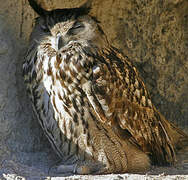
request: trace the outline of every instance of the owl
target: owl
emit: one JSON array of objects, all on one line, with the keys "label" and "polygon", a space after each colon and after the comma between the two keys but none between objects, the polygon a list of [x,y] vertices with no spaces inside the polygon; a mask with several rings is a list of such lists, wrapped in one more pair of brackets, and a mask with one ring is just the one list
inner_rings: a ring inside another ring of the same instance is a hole
[{"label": "owl", "polygon": [[90,8],[84,5],[78,8],[66,9],[57,9],[50,11],[45,10],[33,0],[29,0],[30,6],[40,15],[36,19],[35,26],[31,34],[30,41],[23,66],[23,73],[27,91],[32,103],[35,114],[43,130],[54,150],[58,155],[62,163],[58,165],[57,170],[63,173],[88,174],[100,174],[134,172],[142,172],[147,170],[152,164],[161,165],[170,165],[176,163],[176,152],[182,141],[187,141],[187,135],[171,123],[166,120],[156,109],[152,103],[147,90],[136,69],[128,58],[120,53],[117,49],[110,45],[105,34],[96,18],[89,15]]}]

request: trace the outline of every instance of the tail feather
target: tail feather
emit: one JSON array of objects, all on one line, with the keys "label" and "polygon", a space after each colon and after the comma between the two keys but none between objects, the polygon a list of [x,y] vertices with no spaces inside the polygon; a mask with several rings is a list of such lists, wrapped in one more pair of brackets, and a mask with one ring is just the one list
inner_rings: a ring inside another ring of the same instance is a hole
[{"label": "tail feather", "polygon": [[165,133],[165,137],[166,141],[164,142],[162,146],[163,146],[165,150],[164,155],[167,163],[168,161],[171,164],[175,163],[177,161],[176,156],[177,151],[184,148],[186,146],[188,146],[188,135],[185,134],[182,130],[178,128],[175,124],[171,123],[168,121],[158,112],[160,117],[160,122],[162,129],[163,127],[163,132]]},{"label": "tail feather", "polygon": [[174,144],[176,149],[179,150],[187,146],[188,146],[188,136],[187,134],[182,131],[184,130],[179,129],[175,124],[171,123],[170,122],[171,128],[171,132],[172,130],[171,134],[173,141]]}]

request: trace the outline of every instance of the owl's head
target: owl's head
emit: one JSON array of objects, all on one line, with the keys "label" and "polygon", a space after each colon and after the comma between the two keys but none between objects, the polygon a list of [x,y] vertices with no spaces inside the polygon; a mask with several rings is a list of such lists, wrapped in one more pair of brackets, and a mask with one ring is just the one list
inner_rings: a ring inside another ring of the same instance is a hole
[{"label": "owl's head", "polygon": [[55,43],[57,48],[60,49],[65,46],[72,42],[77,42],[81,44],[86,46],[90,45],[92,46],[101,48],[108,45],[108,42],[104,33],[100,26],[98,21],[93,17],[89,15],[88,14],[90,10],[90,8],[86,6],[82,6],[78,8],[62,9],[57,9],[50,11],[45,10],[41,7],[33,0],[29,0],[31,7],[41,16],[36,19],[35,33],[35,38],[39,39],[45,37],[49,37],[54,40]]}]

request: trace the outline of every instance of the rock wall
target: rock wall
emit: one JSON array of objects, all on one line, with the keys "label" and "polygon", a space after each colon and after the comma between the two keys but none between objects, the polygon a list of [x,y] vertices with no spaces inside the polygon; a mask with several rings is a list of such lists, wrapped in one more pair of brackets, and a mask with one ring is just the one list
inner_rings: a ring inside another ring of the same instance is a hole
[{"label": "rock wall", "polygon": [[[122,0],[93,0],[92,5],[91,15],[96,16],[104,30],[111,43],[122,51],[129,57],[138,69],[151,95],[153,101],[156,106],[164,115],[169,120],[177,124],[188,133],[188,1],[186,0]],[[49,154],[49,145],[45,138],[33,113],[25,92],[22,75],[22,65],[24,52],[28,42],[29,35],[32,29],[36,15],[30,7],[27,0],[14,0],[8,1],[0,0],[0,162],[5,162],[0,164],[0,169],[6,168],[7,159],[15,159],[15,161],[23,162],[28,165],[33,163],[41,159],[42,166],[51,160],[45,157]],[[85,2],[82,0],[65,0],[62,4],[62,0],[39,0],[46,9],[77,7]]]}]

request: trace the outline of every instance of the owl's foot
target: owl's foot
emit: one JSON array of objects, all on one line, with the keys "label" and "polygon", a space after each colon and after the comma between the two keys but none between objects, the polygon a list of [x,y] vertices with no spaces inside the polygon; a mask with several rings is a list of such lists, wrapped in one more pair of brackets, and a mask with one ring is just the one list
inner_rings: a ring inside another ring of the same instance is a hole
[{"label": "owl's foot", "polygon": [[75,165],[59,165],[57,168],[57,172],[60,173],[64,173],[62,174],[66,173],[81,174],[90,174],[90,168],[87,166],[86,165],[78,166],[78,164],[73,164]]},{"label": "owl's foot", "polygon": [[105,168],[100,165],[92,163],[90,164],[86,164],[82,165],[84,164],[81,165],[78,163],[71,165],[59,165],[57,168],[57,172],[60,173],[66,174],[67,173],[84,175],[89,174],[96,174],[100,173],[99,174],[104,171]]}]

